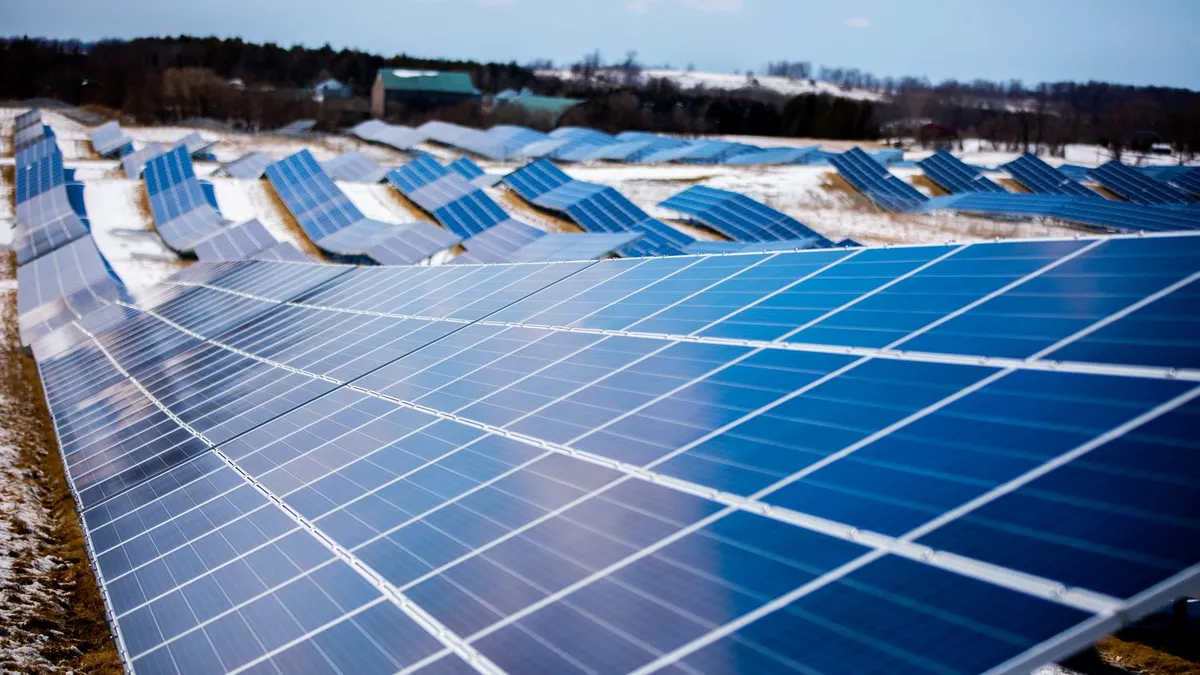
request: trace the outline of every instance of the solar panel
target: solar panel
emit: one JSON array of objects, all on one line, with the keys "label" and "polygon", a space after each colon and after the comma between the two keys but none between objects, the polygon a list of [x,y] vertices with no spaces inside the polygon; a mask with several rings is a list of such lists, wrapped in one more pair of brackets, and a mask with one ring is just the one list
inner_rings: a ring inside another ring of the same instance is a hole
[{"label": "solar panel", "polygon": [[929,198],[887,170],[883,165],[873,159],[859,148],[855,147],[839,155],[832,156],[829,160],[844,179],[882,208],[896,212],[914,208]]},{"label": "solar panel", "polygon": [[388,146],[401,151],[406,151],[425,140],[425,136],[410,127],[399,125],[391,125],[378,120],[369,120],[353,127],[350,131],[351,134],[363,140]]},{"label": "solar panel", "polygon": [[724,159],[723,163],[729,165],[767,165],[806,164],[811,157],[819,150],[819,146],[814,145],[809,147],[795,148],[782,147],[774,148],[767,148],[757,151],[741,153]]},{"label": "solar panel", "polygon": [[358,152],[347,152],[322,164],[322,170],[335,180],[368,183],[377,183],[383,180],[389,170],[383,167],[373,159]]},{"label": "solar panel", "polygon": [[134,149],[132,139],[125,135],[118,122],[114,120],[105,123],[93,129],[90,133],[90,138],[94,149],[101,157],[123,156]]},{"label": "solar panel", "polygon": [[256,255],[279,244],[260,221],[254,219],[240,224],[232,224],[223,228],[195,244],[195,255],[202,261],[213,262],[254,259]]},{"label": "solar panel", "polygon": [[1195,327],[1200,238],[1179,236],[910,247],[528,265],[368,268],[246,263],[189,271],[155,302],[34,348],[122,655],[134,672],[175,671],[180,663],[208,672],[383,672],[477,668],[484,671],[613,672],[1023,672],[1071,653],[1196,584],[1200,552],[1192,517],[1198,348],[1172,337]]},{"label": "solar panel", "polygon": [[446,166],[448,169],[464,178],[473,185],[480,187],[491,187],[503,180],[503,176],[494,174],[485,173],[483,169],[469,159],[463,157],[455,160]]},{"label": "solar panel", "polygon": [[[817,248],[828,248],[830,245],[823,245],[822,238],[809,238],[805,239],[796,239],[759,242],[719,241],[697,241],[685,249],[685,254],[714,254],[747,253],[780,252],[805,250]],[[843,244],[839,242],[838,247],[857,246],[852,242]]]},{"label": "solar panel", "polygon": [[121,160],[123,169],[127,178],[136,179],[140,177],[145,166],[148,161],[167,152],[168,148],[161,143],[153,142],[143,148],[136,150],[123,156]]},{"label": "solar panel", "polygon": [[1024,194],[964,193],[927,200],[911,210],[928,212],[949,210],[997,215],[1055,218],[1090,225],[1126,231],[1172,231],[1200,229],[1200,215],[1187,210],[1132,204],[1088,197],[1079,197],[1064,195]]},{"label": "solar panel", "polygon": [[206,139],[197,132],[191,132],[171,145],[171,149],[180,148],[185,148],[190,155],[195,156],[205,152],[219,141]]},{"label": "solar panel", "polygon": [[380,264],[412,264],[454,244],[459,239],[427,223],[391,224],[366,218],[323,170],[308,150],[303,150],[269,166],[266,171],[267,176],[282,200],[305,232],[319,248],[348,262],[372,262]]},{"label": "solar panel", "polygon": [[588,232],[639,232],[641,237],[621,251],[622,255],[632,256],[677,254],[694,240],[689,236],[662,222],[655,220],[613,188],[606,186],[574,180],[547,160],[537,160],[505,176],[505,183],[524,199],[538,206],[565,214]]},{"label": "solar panel", "polygon": [[309,119],[301,119],[292,122],[277,129],[275,133],[283,135],[304,135],[310,132],[316,125],[316,121]]},{"label": "solar panel", "polygon": [[1089,176],[1106,188],[1132,202],[1138,204],[1150,205],[1178,203],[1182,204],[1190,201],[1186,193],[1169,185],[1148,177],[1134,168],[1115,160],[1089,171]]},{"label": "solar panel", "polygon": [[250,258],[254,260],[271,261],[296,262],[306,262],[311,263],[315,261],[290,242],[281,242],[267,249],[253,254]]},{"label": "solar panel", "polygon": [[62,163],[62,156],[53,137],[43,135],[40,114],[33,115],[27,113],[17,118],[21,122],[14,127],[14,138],[24,129],[36,129],[40,132],[36,139],[15,152],[13,169],[15,186],[14,199],[16,203],[13,236],[13,247],[16,251],[18,264],[23,265],[60,247],[87,235],[89,228],[81,198],[81,190],[74,184],[68,185]]},{"label": "solar panel", "polygon": [[739,193],[696,185],[662,202],[659,207],[680,212],[698,221],[735,241],[755,242],[806,239],[814,243],[810,247],[831,246],[832,242],[788,215],[771,208]]},{"label": "solar panel", "polygon": [[1031,192],[1045,194],[1056,194],[1098,198],[1098,194],[1073,180],[1052,167],[1036,156],[1026,153],[1013,161],[999,167],[1006,171]]},{"label": "solar panel", "polygon": [[251,179],[260,179],[264,176],[266,167],[277,161],[267,153],[259,152],[250,152],[229,163],[222,164],[214,173],[236,178]]},{"label": "solar panel", "polygon": [[147,191],[157,231],[165,243],[174,250],[186,253],[192,252],[198,244],[224,230],[228,223],[211,204],[194,172],[189,149],[185,146],[180,146],[147,160],[144,171]]},{"label": "solar panel", "polygon": [[469,182],[458,173],[443,166],[427,154],[389,173],[388,180],[394,187],[424,210],[430,213],[446,228],[463,239],[467,239],[501,223],[513,221],[506,211],[479,187]]},{"label": "solar panel", "polygon": [[998,184],[983,176],[978,170],[971,167],[944,150],[940,150],[927,158],[916,163],[928,177],[948,192],[953,193],[985,192],[1000,193],[1009,192]]},{"label": "solar panel", "polygon": [[1175,185],[1195,196],[1200,197],[1200,166],[1189,170],[1171,178],[1171,182]]},{"label": "solar panel", "polygon": [[65,184],[66,180],[63,165],[63,157],[54,140],[50,138],[45,139],[27,147],[16,155],[14,165],[14,175],[16,191],[15,199],[17,203],[24,202],[44,192]]},{"label": "solar panel", "polygon": [[641,235],[635,232],[619,233],[549,233],[518,221],[508,219],[473,236],[463,242],[466,251],[451,262],[458,264],[473,263],[573,261],[598,259],[612,255],[637,240]]},{"label": "solar panel", "polygon": [[110,272],[90,236],[85,235],[25,264],[20,265],[17,270],[17,289],[20,337],[23,345],[28,345],[58,328],[71,322],[122,297],[121,284]]}]

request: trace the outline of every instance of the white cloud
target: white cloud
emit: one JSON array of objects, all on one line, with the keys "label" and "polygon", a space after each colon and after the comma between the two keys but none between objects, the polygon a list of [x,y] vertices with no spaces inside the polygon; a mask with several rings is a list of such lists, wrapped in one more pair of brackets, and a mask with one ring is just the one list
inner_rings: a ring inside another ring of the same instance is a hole
[{"label": "white cloud", "polygon": [[682,0],[682,4],[686,7],[700,11],[709,12],[740,12],[743,8],[743,0]]},{"label": "white cloud", "polygon": [[870,25],[870,20],[865,17],[854,17],[846,20],[845,25],[848,27],[856,29],[867,29]]}]

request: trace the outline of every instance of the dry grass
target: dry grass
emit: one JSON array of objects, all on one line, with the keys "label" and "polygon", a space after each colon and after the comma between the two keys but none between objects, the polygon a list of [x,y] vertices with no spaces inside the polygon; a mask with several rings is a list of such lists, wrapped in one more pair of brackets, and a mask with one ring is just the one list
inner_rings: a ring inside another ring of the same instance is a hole
[{"label": "dry grass", "polygon": [[1026,188],[1020,183],[1014,179],[1001,177],[996,179],[995,180],[1010,191],[1015,193],[1026,194],[1032,192]]},{"label": "dry grass", "polygon": [[829,172],[823,176],[821,187],[826,191],[844,194],[851,198],[851,207],[860,210],[879,211],[878,207],[868,198],[836,172]]},{"label": "dry grass", "polygon": [[[6,626],[9,637],[28,637],[36,642],[36,651],[46,660],[65,671],[106,675],[124,673],[106,619],[105,608],[85,552],[84,539],[61,461],[50,416],[46,408],[36,365],[20,344],[17,322],[16,293],[6,293],[3,298],[5,327],[0,372],[0,415],[5,421],[6,441],[18,450],[18,467],[28,484],[27,494],[34,507],[49,515],[49,532],[28,531],[28,536],[36,538],[37,557],[55,561],[48,571],[38,573],[37,582],[53,590],[56,601],[49,599],[20,607],[21,624]],[[17,584],[30,574],[32,561],[13,560]],[[10,275],[14,264],[12,253],[5,255],[4,272]]]},{"label": "dry grass", "polygon": [[585,231],[578,224],[553,212],[539,208],[527,202],[510,189],[492,193],[507,211],[519,220],[535,221],[543,226],[548,232],[577,233]]},{"label": "dry grass", "polygon": [[157,230],[150,202],[148,191],[143,184],[138,194],[135,204],[141,220],[142,229],[157,233]]},{"label": "dry grass", "polygon": [[8,190],[10,205],[10,209],[15,215],[16,203],[15,172],[15,166],[10,164],[0,165],[0,181],[8,186]]},{"label": "dry grass", "polygon": [[715,175],[702,175],[693,177],[662,177],[648,178],[644,179],[645,182],[654,183],[683,184],[696,184],[714,179]]},{"label": "dry grass", "polygon": [[1088,184],[1085,186],[1106,198],[1115,201],[1122,202],[1126,201],[1124,198],[1103,186],[1098,184]]},{"label": "dry grass", "polygon": [[950,194],[949,192],[923,174],[916,174],[911,177],[911,183],[918,188],[923,187],[929,190],[933,196],[944,196]]},{"label": "dry grass", "polygon": [[390,200],[403,211],[411,215],[414,220],[432,222],[437,222],[433,215],[418,206],[405,197],[401,192],[389,186],[385,192]]},{"label": "dry grass", "polygon": [[292,235],[302,252],[316,260],[323,262],[329,262],[323,252],[313,243],[293,216],[268,180],[263,179],[264,192],[279,215],[282,223]]},{"label": "dry grass", "polygon": [[[1095,650],[1101,659],[1108,664],[1130,672],[1146,675],[1200,675],[1200,662],[1196,653],[1200,648],[1195,639],[1190,642],[1190,658],[1143,643],[1128,641],[1117,636],[1110,636],[1099,641],[1095,646]],[[1187,653],[1187,645],[1176,645]],[[1137,632],[1136,627],[1122,633]]]}]

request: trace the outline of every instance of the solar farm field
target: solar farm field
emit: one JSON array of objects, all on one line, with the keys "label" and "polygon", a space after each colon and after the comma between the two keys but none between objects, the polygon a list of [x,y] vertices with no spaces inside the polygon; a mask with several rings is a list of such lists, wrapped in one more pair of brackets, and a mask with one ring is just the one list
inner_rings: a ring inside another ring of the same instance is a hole
[{"label": "solar farm field", "polygon": [[1200,585],[1200,445],[1200,210],[1184,171],[1157,174],[1097,155],[1081,172],[1037,157],[973,147],[954,153],[755,138],[687,138],[565,127],[546,133],[505,125],[480,130],[439,121],[408,128],[373,119],[335,134],[313,132],[310,119],[264,134],[110,123],[89,127],[51,110],[0,107],[2,219],[12,224],[0,286],[6,300],[0,434],[0,560],[0,667],[25,672],[168,673],[871,673],[1101,675],[1120,657],[1187,670],[1156,632]]}]

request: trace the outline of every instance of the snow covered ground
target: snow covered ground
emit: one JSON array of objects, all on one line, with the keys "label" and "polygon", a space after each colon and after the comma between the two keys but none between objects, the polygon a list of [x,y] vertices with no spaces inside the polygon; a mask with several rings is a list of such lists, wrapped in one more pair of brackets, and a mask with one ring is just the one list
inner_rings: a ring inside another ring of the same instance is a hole
[{"label": "snow covered ground", "polygon": [[262,223],[269,233],[281,242],[289,242],[303,250],[307,243],[287,224],[287,215],[281,211],[272,195],[268,192],[270,188],[261,180],[226,178],[211,178],[222,216],[233,222],[242,222],[256,218]]},{"label": "snow covered ground", "polygon": [[95,243],[115,271],[132,293],[137,294],[171,275],[187,264],[165,245],[154,230],[151,218],[140,206],[144,193],[143,182],[121,178],[108,178],[88,181],[84,191],[85,202]]},{"label": "snow covered ground", "polygon": [[418,220],[413,212],[402,207],[398,200],[399,194],[390,184],[371,184],[339,181],[338,185],[351,201],[367,218],[383,222],[394,223],[414,222]]}]

